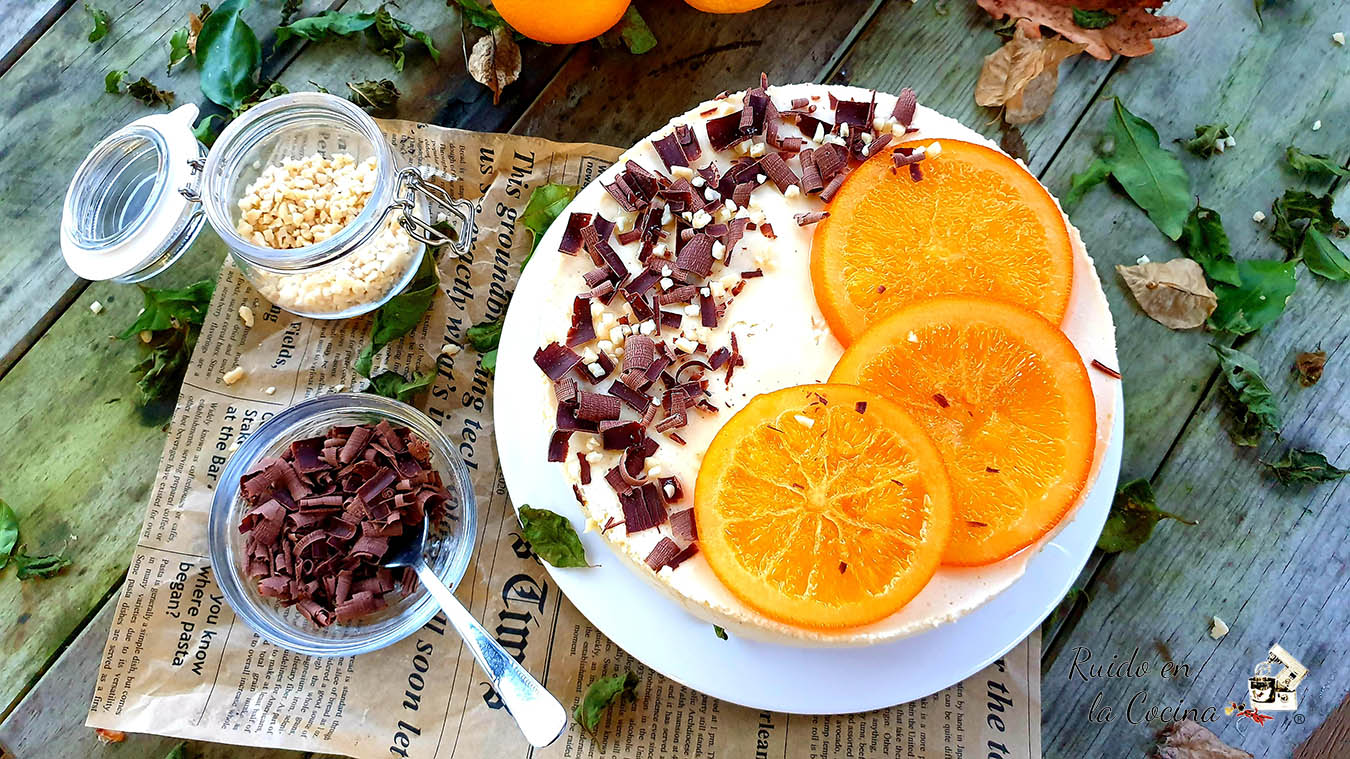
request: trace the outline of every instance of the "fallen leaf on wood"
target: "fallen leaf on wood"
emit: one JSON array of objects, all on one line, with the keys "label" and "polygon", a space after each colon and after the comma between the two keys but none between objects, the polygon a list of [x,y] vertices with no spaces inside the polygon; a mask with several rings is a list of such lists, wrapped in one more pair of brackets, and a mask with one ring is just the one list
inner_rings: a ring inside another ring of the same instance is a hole
[{"label": "fallen leaf on wood", "polygon": [[1202,326],[1217,307],[1217,296],[1207,285],[1202,267],[1194,260],[1187,258],[1177,258],[1164,263],[1151,262],[1134,266],[1116,266],[1117,270],[1145,313],[1156,321],[1172,329],[1189,329]]},{"label": "fallen leaf on wood", "polygon": [[1083,51],[1086,45],[1053,38],[1030,38],[1023,26],[1019,25],[1012,39],[999,49],[985,57],[983,66],[975,88],[975,100],[980,106],[1006,106],[1005,119],[1009,124],[1025,124],[1040,117],[1048,108],[1057,86],[1059,64],[1065,59]]},{"label": "fallen leaf on wood", "polygon": [[100,728],[95,728],[95,731],[101,743],[120,743],[126,740],[126,736],[125,732]]},{"label": "fallen leaf on wood", "polygon": [[1212,732],[1195,721],[1187,719],[1169,724],[1158,733],[1159,744],[1155,752],[1158,759],[1253,759],[1253,754],[1226,745]]},{"label": "fallen leaf on wood", "polygon": [[1148,55],[1154,51],[1152,40],[1178,34],[1187,28],[1186,22],[1177,17],[1154,15],[1141,6],[1121,9],[1114,23],[1100,29],[1085,29],[1074,22],[1073,7],[1087,10],[1086,3],[1076,3],[1072,6],[1060,5],[1049,0],[978,0],[978,5],[996,18],[1010,17],[1020,19],[1018,27],[1026,27],[1027,36],[1034,39],[1040,37],[1040,25],[1053,29],[1069,41],[1085,43],[1087,53],[1101,60],[1109,60],[1114,53],[1129,57]]},{"label": "fallen leaf on wood", "polygon": [[1319,350],[1310,352],[1303,352],[1298,354],[1293,365],[1293,369],[1297,376],[1301,385],[1305,387],[1310,387],[1316,384],[1322,377],[1327,357],[1326,351]]},{"label": "fallen leaf on wood", "polygon": [[198,39],[205,19],[212,13],[212,8],[208,5],[203,3],[198,13],[190,13],[188,19],[188,27],[189,33],[186,42],[187,48],[195,57]]},{"label": "fallen leaf on wood", "polygon": [[521,73],[522,63],[521,51],[514,39],[510,29],[504,26],[498,26],[478,40],[474,45],[468,63],[468,70],[472,77],[492,90],[494,98],[494,105],[499,103],[502,89],[516,81]]},{"label": "fallen leaf on wood", "polygon": [[1339,480],[1350,474],[1350,470],[1342,469],[1331,465],[1326,456],[1318,452],[1291,447],[1280,460],[1272,462],[1263,462],[1282,485],[1292,485],[1308,483],[1314,484]]}]

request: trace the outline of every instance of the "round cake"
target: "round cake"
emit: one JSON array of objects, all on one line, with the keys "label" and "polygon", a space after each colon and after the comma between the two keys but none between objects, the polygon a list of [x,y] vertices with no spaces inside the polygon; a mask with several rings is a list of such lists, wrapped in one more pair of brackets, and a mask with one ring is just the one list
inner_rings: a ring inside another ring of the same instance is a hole
[{"label": "round cake", "polygon": [[[527,335],[538,369],[527,396],[496,400],[539,410],[527,438],[538,443],[539,467],[554,467],[568,483],[588,522],[632,569],[695,615],[740,636],[802,645],[863,646],[925,631],[968,613],[1011,585],[1059,526],[1008,558],[977,566],[941,565],[918,594],[892,615],[864,625],[828,629],[790,624],[763,614],[724,585],[700,552],[692,500],[704,455],[722,427],[755,397],[794,386],[827,382],[845,350],[817,302],[812,279],[812,239],[846,173],[890,144],[897,170],[921,179],[924,162],[942,161],[938,141],[959,141],[998,151],[998,147],[958,122],[914,102],[913,92],[894,95],[853,87],[803,84],[761,87],[708,100],[640,141],[578,195],[539,243],[514,296],[506,331]],[[1059,326],[1087,368],[1095,407],[1095,443],[1087,483],[1057,525],[1067,523],[1095,477],[1111,432],[1117,367],[1113,323],[1101,285],[1077,231],[1060,212],[1072,252],[1071,284]],[[928,151],[894,147],[900,144],[933,144]],[[940,213],[926,223],[943,225]]]}]

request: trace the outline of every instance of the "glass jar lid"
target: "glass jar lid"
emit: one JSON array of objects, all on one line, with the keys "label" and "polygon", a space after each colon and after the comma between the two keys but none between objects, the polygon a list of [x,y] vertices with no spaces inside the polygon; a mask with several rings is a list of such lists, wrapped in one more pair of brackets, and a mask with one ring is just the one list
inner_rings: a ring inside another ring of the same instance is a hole
[{"label": "glass jar lid", "polygon": [[191,130],[199,109],[190,103],[165,114],[156,114],[133,121],[98,143],[83,161],[71,181],[64,202],[60,235],[62,252],[68,266],[80,277],[93,280],[139,281],[158,273],[172,264],[198,235],[205,217],[196,206],[197,173],[206,150],[195,138]]}]

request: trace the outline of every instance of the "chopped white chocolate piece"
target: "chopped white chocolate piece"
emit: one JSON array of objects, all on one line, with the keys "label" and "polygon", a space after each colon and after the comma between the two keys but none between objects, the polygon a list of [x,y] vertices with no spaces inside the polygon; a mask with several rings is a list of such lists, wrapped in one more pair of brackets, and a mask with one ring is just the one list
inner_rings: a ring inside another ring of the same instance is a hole
[{"label": "chopped white chocolate piece", "polygon": [[224,374],[221,379],[227,385],[232,385],[243,379],[246,373],[245,370],[238,366],[237,366]]},{"label": "chopped white chocolate piece", "polygon": [[1212,616],[1209,634],[1214,640],[1219,640],[1228,634],[1230,630],[1229,625],[1217,616]]},{"label": "chopped white chocolate piece", "polygon": [[95,314],[101,313],[104,309],[103,305],[97,300],[91,303],[89,307],[91,311]]},{"label": "chopped white chocolate piece", "polygon": [[238,310],[238,315],[243,324],[247,327],[250,328],[254,326],[254,315],[252,309],[246,305],[241,305]]}]

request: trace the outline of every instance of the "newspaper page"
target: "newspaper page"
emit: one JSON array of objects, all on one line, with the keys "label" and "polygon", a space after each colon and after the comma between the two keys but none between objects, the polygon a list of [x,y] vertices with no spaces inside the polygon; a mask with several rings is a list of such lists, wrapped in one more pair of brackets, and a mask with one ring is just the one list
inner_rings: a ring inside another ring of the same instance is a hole
[{"label": "newspaper page", "polygon": [[[439,261],[442,293],[414,333],[388,347],[385,364],[405,374],[434,369],[436,376],[423,408],[456,444],[472,475],[479,517],[475,557],[456,595],[571,711],[595,677],[633,670],[641,677],[636,705],[615,705],[593,736],[574,723],[552,747],[538,751],[528,746],[456,634],[438,617],[402,642],[366,655],[314,659],[263,642],[224,602],[207,556],[207,525],[213,490],[231,451],[270,417],[297,401],[363,383],[351,368],[368,339],[369,320],[319,321],[292,316],[264,300],[229,262],[224,266],[176,408],[142,528],[99,669],[87,722],[90,726],[242,745],[337,753],[360,757],[415,757],[423,759],[758,757],[781,759],[844,757],[1040,757],[1040,637],[1035,634],[991,667],[958,685],[920,701],[870,713],[840,716],[802,716],[760,712],[718,701],[650,672],[607,639],[565,599],[522,541],[498,466],[492,431],[492,381],[471,350],[445,356],[442,345],[462,343],[469,326],[502,317],[532,237],[517,221],[535,187],[551,182],[585,185],[621,153],[613,147],[471,132],[390,120],[381,123],[392,146],[451,193],[477,202],[476,232],[470,255]],[[227,386],[221,376],[238,365],[246,378]],[[256,314],[251,329],[237,315],[244,304]]]}]

